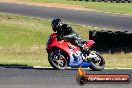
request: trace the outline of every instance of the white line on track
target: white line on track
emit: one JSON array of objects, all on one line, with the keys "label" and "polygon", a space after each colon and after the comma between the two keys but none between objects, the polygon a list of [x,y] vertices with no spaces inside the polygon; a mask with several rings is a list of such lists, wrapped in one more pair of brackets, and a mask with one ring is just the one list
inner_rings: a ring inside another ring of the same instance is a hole
[{"label": "white line on track", "polygon": [[[37,66],[33,66],[33,68],[44,68],[48,69],[49,68],[53,68],[51,67],[47,67]],[[132,70],[132,68],[103,68],[106,69],[127,69]],[[79,69],[77,68],[72,68],[68,67],[67,69]],[[88,68],[83,68],[86,69],[90,69]]]}]

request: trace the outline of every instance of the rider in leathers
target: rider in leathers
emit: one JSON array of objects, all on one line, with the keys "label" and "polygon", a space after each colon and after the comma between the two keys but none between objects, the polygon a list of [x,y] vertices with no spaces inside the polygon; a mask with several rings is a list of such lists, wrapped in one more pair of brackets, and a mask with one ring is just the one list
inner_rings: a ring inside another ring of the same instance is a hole
[{"label": "rider in leathers", "polygon": [[79,46],[82,52],[89,53],[89,49],[88,51],[85,47],[84,49],[83,44],[84,42],[80,37],[72,28],[72,27],[67,24],[62,24],[62,21],[58,18],[54,19],[53,19],[51,24],[52,26],[53,31],[56,32],[57,32],[57,39],[58,41],[62,40],[71,42],[73,45]]}]

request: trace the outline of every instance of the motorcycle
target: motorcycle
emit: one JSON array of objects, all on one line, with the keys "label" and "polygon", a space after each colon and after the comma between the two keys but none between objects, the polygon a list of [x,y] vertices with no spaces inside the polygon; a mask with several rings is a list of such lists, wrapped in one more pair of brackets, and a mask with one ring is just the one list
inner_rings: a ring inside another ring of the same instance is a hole
[{"label": "motorcycle", "polygon": [[[63,70],[61,69],[66,69],[67,67],[76,68],[80,67],[81,66],[82,68],[86,68],[90,67],[89,68],[95,71],[99,71],[104,69],[105,64],[105,60],[104,59],[100,54],[95,51],[90,50],[89,54],[85,53],[82,52],[79,47],[74,45],[69,42],[63,41],[65,40],[59,41],[58,42],[56,37],[57,35],[58,34],[54,33],[49,36],[48,41],[46,45],[46,50],[48,54],[48,60],[51,66],[56,69]],[[87,48],[88,50],[95,42],[92,40],[87,40],[89,41],[85,41],[83,47]]]}]

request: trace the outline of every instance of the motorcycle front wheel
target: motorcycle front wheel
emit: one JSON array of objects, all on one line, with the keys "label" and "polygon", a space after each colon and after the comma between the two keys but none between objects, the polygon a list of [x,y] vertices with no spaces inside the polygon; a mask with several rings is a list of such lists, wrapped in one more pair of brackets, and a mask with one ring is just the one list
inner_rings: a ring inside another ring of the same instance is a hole
[{"label": "motorcycle front wheel", "polygon": [[93,61],[95,60],[91,61],[89,62],[91,62],[91,66],[89,68],[93,70],[94,71],[100,71],[104,69],[105,65],[105,61],[103,57],[98,53],[96,53],[98,60],[99,61]]},{"label": "motorcycle front wheel", "polygon": [[63,51],[57,48],[55,48],[50,52],[48,54],[48,60],[51,66],[55,69],[59,70],[63,70],[67,68],[67,62],[66,57]]}]

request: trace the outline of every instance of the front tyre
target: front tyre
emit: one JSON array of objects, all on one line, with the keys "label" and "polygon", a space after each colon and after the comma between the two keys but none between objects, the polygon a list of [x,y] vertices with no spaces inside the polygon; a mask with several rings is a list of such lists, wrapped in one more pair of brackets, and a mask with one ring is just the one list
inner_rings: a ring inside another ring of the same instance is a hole
[{"label": "front tyre", "polygon": [[59,49],[56,48],[54,49],[50,52],[49,52],[48,56],[48,60],[51,66],[55,69],[59,70],[63,70],[67,68],[67,62],[66,57],[63,51]]},{"label": "front tyre", "polygon": [[89,62],[91,62],[91,66],[88,68],[90,68],[94,71],[100,71],[104,69],[105,65],[105,61],[103,57],[98,53],[96,53],[97,57],[96,59],[98,60],[93,59],[93,60]]}]

